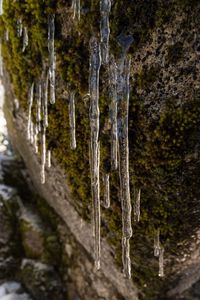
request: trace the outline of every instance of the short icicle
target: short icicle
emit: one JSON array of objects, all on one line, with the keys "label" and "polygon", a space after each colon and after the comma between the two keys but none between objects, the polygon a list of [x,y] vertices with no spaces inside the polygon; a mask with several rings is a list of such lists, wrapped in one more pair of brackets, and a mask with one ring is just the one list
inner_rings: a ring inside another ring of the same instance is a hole
[{"label": "short icicle", "polygon": [[103,178],[104,190],[104,194],[103,205],[105,208],[109,208],[110,206],[110,180],[109,182],[110,177],[109,174],[105,173],[107,174],[104,174]]},{"label": "short icicle", "polygon": [[5,33],[5,39],[8,43],[9,39],[9,32],[8,28],[6,28]]},{"label": "short icicle", "polygon": [[161,247],[159,253],[159,274],[158,272],[159,277],[164,277],[164,249],[165,248]]},{"label": "short icicle", "polygon": [[53,104],[55,103],[55,76],[56,64],[55,47],[54,43],[55,31],[55,15],[53,14],[51,15],[49,15],[48,22],[48,42],[49,60],[49,73],[50,91],[50,103]]},{"label": "short icicle", "polygon": [[69,118],[70,132],[71,140],[70,138],[70,143],[71,149],[76,149],[76,136],[75,119],[75,95],[74,91],[71,91],[69,94]]},{"label": "short icicle", "polygon": [[47,164],[48,168],[51,168],[51,152],[50,148],[47,152]]},{"label": "short icicle", "polygon": [[33,82],[29,91],[28,104],[28,116],[27,131],[27,139],[30,140],[31,140],[31,128],[32,124],[31,126],[32,120],[32,110],[33,100],[34,88],[34,84]]},{"label": "short icicle", "polygon": [[24,27],[23,30],[23,44],[22,51],[23,53],[28,45],[29,40],[28,35],[28,31],[27,27]]},{"label": "short icicle", "polygon": [[156,233],[154,239],[154,255],[155,257],[159,257],[160,249],[161,248],[160,245],[160,230],[159,227],[156,231]]},{"label": "short icicle", "polygon": [[122,210],[122,254],[123,270],[124,274],[127,278],[131,278],[131,271],[130,250],[129,241],[132,235],[131,214],[131,205],[130,194],[129,171],[129,153],[128,130],[128,122],[129,100],[129,88],[130,66],[130,58],[124,57],[119,61],[118,70],[117,84],[118,104],[118,131],[119,165],[120,189],[121,204]]},{"label": "short icicle", "polygon": [[141,189],[138,189],[136,192],[135,200],[134,211],[134,220],[137,222],[141,221],[140,220],[140,210],[141,202],[140,204],[141,200]]},{"label": "short icicle", "polygon": [[113,56],[112,56],[110,61],[109,70],[109,78],[110,94],[111,102],[110,107],[110,111],[111,131],[111,166],[112,170],[116,170],[118,166],[118,160],[117,156],[118,148],[118,143],[117,124],[117,91],[116,87],[117,81],[117,66]]},{"label": "short icicle", "polygon": [[90,153],[91,182],[92,197],[93,207],[93,223],[94,227],[93,231],[95,236],[94,237],[94,246],[95,266],[97,270],[100,269],[100,259],[101,255],[100,244],[100,194],[99,171],[100,152],[99,135],[99,75],[101,63],[100,45],[96,37],[92,37],[90,40],[90,62],[89,83],[90,105],[90,114],[89,112],[91,134],[90,147],[91,148]]},{"label": "short icicle", "polygon": [[109,19],[109,15],[111,8],[111,0],[100,0],[100,11],[101,17],[100,26],[101,44],[102,62],[103,64],[107,64],[109,60],[109,38],[110,32]]}]

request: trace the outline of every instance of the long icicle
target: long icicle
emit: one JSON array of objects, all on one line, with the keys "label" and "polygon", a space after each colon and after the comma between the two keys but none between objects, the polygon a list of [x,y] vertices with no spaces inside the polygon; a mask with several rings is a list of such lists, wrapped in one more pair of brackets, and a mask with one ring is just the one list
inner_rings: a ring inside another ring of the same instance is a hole
[{"label": "long icicle", "polygon": [[138,189],[136,192],[135,200],[134,209],[134,220],[137,222],[141,221],[140,220],[140,209],[141,193],[141,189]]},{"label": "long icicle", "polygon": [[110,109],[111,131],[111,166],[112,170],[116,170],[118,166],[117,154],[118,144],[117,124],[117,86],[116,88],[117,82],[117,66],[113,56],[112,56],[110,61],[109,72],[109,76],[110,96],[111,100]]},{"label": "long icicle", "polygon": [[110,187],[109,174],[104,174],[103,178],[104,190],[104,196],[103,205],[105,208],[109,208],[110,206]]},{"label": "long icicle", "polygon": [[93,220],[94,228],[94,234],[95,232],[94,242],[95,266],[97,270],[100,268],[100,255],[101,257],[100,250],[100,195],[99,172],[100,151],[99,138],[99,75],[101,63],[101,59],[100,48],[97,38],[93,37],[90,40],[90,63],[89,82],[90,104],[90,111],[89,115],[90,119],[91,139],[91,160],[90,164],[91,168],[91,184],[93,207],[93,212],[94,222]]},{"label": "long icicle", "polygon": [[22,37],[23,32],[23,28],[22,19],[21,18],[17,20],[17,35],[18,37]]},{"label": "long icicle", "polygon": [[33,98],[34,88],[34,84],[33,82],[29,91],[28,104],[28,116],[27,131],[27,139],[30,140],[31,138],[31,130],[32,114],[32,110]]},{"label": "long icicle", "polygon": [[55,76],[56,64],[55,47],[54,43],[55,33],[55,15],[53,14],[51,15],[49,15],[48,22],[48,42],[49,60],[49,72],[50,90],[50,103],[53,104],[55,103]]},{"label": "long icicle", "polygon": [[75,114],[75,95],[74,91],[71,91],[69,94],[69,105],[68,109],[69,113],[69,118],[70,132],[71,140],[70,138],[70,143],[71,149],[76,149],[76,131]]},{"label": "long icicle", "polygon": [[109,38],[110,32],[109,19],[109,15],[111,8],[111,1],[109,0],[100,0],[100,11],[101,17],[100,26],[101,44],[102,62],[103,64],[107,64],[109,60]]},{"label": "long icicle", "polygon": [[119,163],[120,188],[120,192],[122,212],[122,254],[123,270],[124,274],[127,278],[131,278],[131,271],[130,250],[129,241],[132,235],[131,216],[131,204],[130,195],[129,172],[129,153],[128,130],[128,122],[129,100],[129,88],[130,66],[130,58],[122,58],[119,63],[118,70],[117,86],[118,100],[118,131]]}]

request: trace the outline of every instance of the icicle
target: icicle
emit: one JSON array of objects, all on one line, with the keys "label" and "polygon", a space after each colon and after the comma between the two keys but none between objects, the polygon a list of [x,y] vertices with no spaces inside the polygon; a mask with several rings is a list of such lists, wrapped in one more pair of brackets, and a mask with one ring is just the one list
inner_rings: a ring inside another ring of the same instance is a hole
[{"label": "icicle", "polygon": [[129,172],[129,154],[128,131],[128,121],[129,99],[129,88],[130,66],[130,59],[122,58],[119,63],[118,70],[117,84],[118,104],[118,136],[119,158],[119,165],[120,187],[120,192],[122,212],[122,251],[123,271],[125,276],[129,278],[131,277],[131,269],[129,247],[129,240],[132,236],[131,215],[131,204],[130,195]]},{"label": "icicle", "polygon": [[45,173],[46,157],[46,129],[43,125],[42,132],[42,149],[41,156],[42,154],[41,161],[41,183],[44,184],[45,182]]},{"label": "icicle", "polygon": [[38,86],[38,90],[37,105],[37,127],[39,133],[41,130],[41,104],[42,94],[42,90],[41,83],[39,83]]},{"label": "icicle", "polygon": [[100,25],[101,43],[102,62],[103,64],[107,64],[109,59],[109,36],[110,32],[109,21],[109,15],[111,8],[111,1],[109,0],[100,0],[100,8],[101,20]]},{"label": "icicle", "polygon": [[53,104],[55,103],[55,77],[56,63],[56,59],[54,45],[55,27],[55,15],[49,15],[48,26],[48,41],[49,59],[49,72],[50,90],[50,103]]},{"label": "icicle", "polygon": [[34,143],[34,125],[31,119],[30,124],[30,141],[33,146]]},{"label": "icicle", "polygon": [[90,63],[89,82],[90,104],[90,112],[89,116],[90,118],[91,140],[90,160],[91,176],[91,185],[93,205],[93,215],[94,221],[93,219],[95,237],[94,239],[95,245],[94,249],[95,255],[95,263],[96,269],[100,269],[100,196],[99,191],[100,187],[99,182],[99,170],[100,150],[100,146],[98,141],[99,139],[99,74],[101,63],[100,47],[98,41],[94,36],[90,40]]},{"label": "icicle", "polygon": [[44,120],[44,125],[46,129],[48,126],[48,85],[49,79],[49,75],[47,72],[46,78],[44,90],[44,114],[43,116]]},{"label": "icicle", "polygon": [[6,28],[5,35],[5,39],[8,43],[9,39],[9,32],[8,28]]},{"label": "icicle", "polygon": [[74,19],[77,17],[78,20],[80,20],[80,0],[72,0],[72,4],[73,18]]},{"label": "icicle", "polygon": [[71,139],[70,143],[71,149],[75,149],[76,147],[76,140],[75,123],[75,102],[74,97],[75,93],[72,91],[71,93],[70,91],[69,98],[69,116],[70,132]]},{"label": "icicle", "polygon": [[112,57],[111,60],[109,70],[109,80],[110,94],[111,102],[110,109],[111,129],[111,166],[112,170],[116,170],[118,166],[117,155],[118,144],[117,127],[117,91],[116,87],[117,81],[117,66],[115,62],[114,57]]},{"label": "icicle", "polygon": [[3,15],[3,0],[0,0],[0,15]]},{"label": "icicle", "polygon": [[32,83],[29,93],[28,106],[28,116],[27,131],[27,139],[30,140],[31,140],[31,121],[32,123],[31,116],[32,111],[33,97],[34,87],[34,83]]},{"label": "icicle", "polygon": [[158,272],[159,277],[164,277],[164,249],[165,248],[161,247],[159,253],[159,274]]},{"label": "icicle", "polygon": [[51,150],[48,150],[47,153],[47,164],[48,168],[51,168]]},{"label": "icicle", "polygon": [[23,30],[23,46],[22,51],[23,53],[28,45],[29,40],[28,36],[28,32],[27,27],[24,27]]},{"label": "icicle", "polygon": [[137,222],[141,221],[140,220],[140,205],[141,193],[141,189],[138,189],[136,196],[134,208],[134,220]]},{"label": "icicle", "polygon": [[160,245],[160,229],[157,229],[156,234],[154,238],[154,255],[155,257],[159,257],[160,249],[161,248]]},{"label": "icicle", "polygon": [[38,152],[38,134],[39,130],[38,132],[38,127],[36,124],[34,127],[34,145],[36,155]]},{"label": "icicle", "polygon": [[3,77],[3,63],[2,50],[2,44],[0,39],[0,77]]},{"label": "icicle", "polygon": [[104,188],[104,198],[103,205],[105,208],[109,208],[110,206],[110,185],[109,178],[109,174],[104,174],[103,178]]},{"label": "icicle", "polygon": [[17,35],[18,37],[22,37],[23,31],[22,19],[21,18],[17,20]]}]

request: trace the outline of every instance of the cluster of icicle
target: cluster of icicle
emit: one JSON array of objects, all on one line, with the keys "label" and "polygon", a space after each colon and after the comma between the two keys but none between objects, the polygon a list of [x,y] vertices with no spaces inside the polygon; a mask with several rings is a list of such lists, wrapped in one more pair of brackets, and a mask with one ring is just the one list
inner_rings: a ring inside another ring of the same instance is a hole
[{"label": "cluster of icicle", "polygon": [[80,20],[80,0],[72,0],[72,7],[73,15],[73,19],[78,18],[76,19]]},{"label": "cluster of icicle", "polygon": [[25,51],[27,47],[29,42],[28,31],[27,27],[25,26],[23,27],[22,19],[20,17],[17,21],[17,35],[20,39],[22,36],[23,40],[22,51],[23,52]]},{"label": "cluster of icicle", "polygon": [[154,239],[154,256],[159,258],[159,270],[158,275],[161,277],[165,276],[164,275],[164,249],[160,244],[160,229],[157,229]]},{"label": "cluster of icicle", "polygon": [[[33,82],[29,91],[28,104],[28,113],[27,134],[27,138],[34,147],[35,153],[39,153],[38,145],[39,137],[40,135],[41,153],[41,183],[44,184],[45,182],[45,166],[51,167],[51,151],[46,149],[46,132],[48,125],[48,72],[45,74],[46,78],[43,77],[36,86]],[[33,106],[35,100],[36,112],[36,124],[33,123],[32,116]]]},{"label": "cluster of icicle", "polygon": [[[109,69],[110,77],[109,81],[110,85],[110,93],[111,103],[110,108],[111,130],[112,141],[111,142],[111,164],[113,171],[119,167],[120,185],[120,196],[122,211],[122,252],[123,270],[124,274],[127,278],[131,278],[131,272],[130,249],[129,241],[132,235],[131,216],[130,183],[129,185],[129,153],[128,128],[129,93],[130,93],[129,83],[130,73],[130,59],[125,55],[116,63],[113,57],[109,58],[109,14],[111,7],[111,2],[107,0],[100,1],[101,25],[101,44],[94,36],[90,40],[90,70],[89,83],[90,105],[90,124],[91,130],[90,153],[91,185],[92,190],[94,238],[95,265],[97,269],[100,267],[100,198],[99,191],[100,187],[99,178],[99,163],[100,157],[99,134],[99,73],[101,65],[101,59],[103,64],[109,64]],[[104,174],[103,182],[104,184],[104,199],[103,203],[105,207],[110,207],[110,197],[109,174]]]}]

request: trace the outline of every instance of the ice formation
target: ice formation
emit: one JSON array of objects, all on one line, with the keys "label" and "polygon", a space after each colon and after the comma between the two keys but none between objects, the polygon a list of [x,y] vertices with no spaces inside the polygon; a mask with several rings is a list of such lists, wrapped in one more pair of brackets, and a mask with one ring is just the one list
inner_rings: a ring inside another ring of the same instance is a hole
[{"label": "ice formation", "polygon": [[159,253],[159,274],[158,272],[159,277],[164,277],[164,249],[165,248],[161,247]]},{"label": "ice formation", "polygon": [[129,86],[130,68],[130,59],[124,56],[119,62],[118,66],[117,83],[117,89],[118,111],[118,136],[119,158],[119,165],[120,187],[120,193],[122,212],[122,254],[123,270],[124,274],[127,278],[131,278],[131,272],[130,251],[129,240],[132,236],[131,215],[131,204],[130,195],[129,172],[129,153],[128,130],[128,122],[129,100],[129,96],[130,90]]},{"label": "ice formation", "polygon": [[47,72],[46,79],[44,85],[44,96],[43,111],[44,125],[46,129],[48,126],[48,87],[49,79],[49,75]]},{"label": "ice formation", "polygon": [[3,0],[0,0],[0,15],[3,15]]},{"label": "ice formation", "polygon": [[9,41],[9,32],[8,28],[6,28],[5,33],[5,37],[6,41]]},{"label": "ice formation", "polygon": [[0,77],[4,76],[3,75],[3,63],[2,50],[2,44],[0,39]]},{"label": "ice formation", "polygon": [[90,106],[90,114],[89,112],[91,134],[90,147],[91,147],[90,154],[91,183],[92,196],[93,206],[93,210],[94,240],[95,267],[98,269],[100,268],[100,206],[100,195],[99,172],[100,151],[99,136],[99,75],[101,63],[101,59],[100,46],[97,38],[93,37],[90,40],[90,59],[89,82]]},{"label": "ice formation", "polygon": [[29,91],[28,106],[28,116],[27,131],[27,139],[31,141],[32,137],[32,131],[31,133],[32,127],[32,110],[33,100],[34,88],[34,84],[33,82]]},{"label": "ice formation", "polygon": [[37,127],[39,133],[41,130],[41,104],[42,96],[42,92],[41,81],[38,85],[38,89],[37,102]]},{"label": "ice formation", "polygon": [[134,218],[136,222],[139,222],[140,220],[140,205],[141,193],[141,189],[138,189],[136,193],[135,201],[134,210]]},{"label": "ice formation", "polygon": [[17,20],[17,35],[18,37],[22,37],[23,31],[22,19],[21,18]]},{"label": "ice formation", "polygon": [[50,91],[50,103],[53,104],[55,103],[55,77],[56,61],[55,48],[54,44],[55,28],[55,15],[53,14],[51,15],[49,15],[48,24],[48,42],[49,60],[49,73]]},{"label": "ice formation", "polygon": [[48,150],[47,153],[47,165],[49,169],[51,166],[51,150]]},{"label": "ice formation", "polygon": [[42,128],[42,139],[41,144],[42,148],[41,155],[41,183],[44,184],[45,182],[45,173],[46,157],[46,129],[44,125]]},{"label": "ice formation", "polygon": [[103,205],[105,208],[109,208],[110,206],[110,187],[109,174],[104,174],[103,178],[104,188],[104,194]]},{"label": "ice formation", "polygon": [[100,25],[101,45],[102,62],[103,64],[107,64],[109,60],[109,36],[110,32],[109,19],[109,15],[111,8],[111,1],[109,0],[100,0],[100,12],[101,16]]},{"label": "ice formation", "polygon": [[71,149],[76,149],[76,138],[75,117],[75,95],[74,91],[71,91],[69,94],[69,117],[70,133],[71,138],[70,143]]},{"label": "ice formation", "polygon": [[113,56],[111,58],[109,68],[109,80],[110,96],[111,100],[110,109],[111,131],[111,166],[112,170],[116,170],[118,166],[117,151],[118,153],[118,143],[117,124],[117,91],[116,87],[117,81],[117,66]]},{"label": "ice formation", "polygon": [[23,53],[28,45],[29,40],[28,36],[28,32],[27,27],[24,27],[23,30],[23,44],[22,51]]},{"label": "ice formation", "polygon": [[74,20],[76,17],[79,21],[80,19],[80,0],[72,0],[72,6],[73,16]]},{"label": "ice formation", "polygon": [[156,232],[154,239],[154,255],[155,257],[159,257],[160,249],[161,248],[160,245],[160,229],[157,229]]}]

